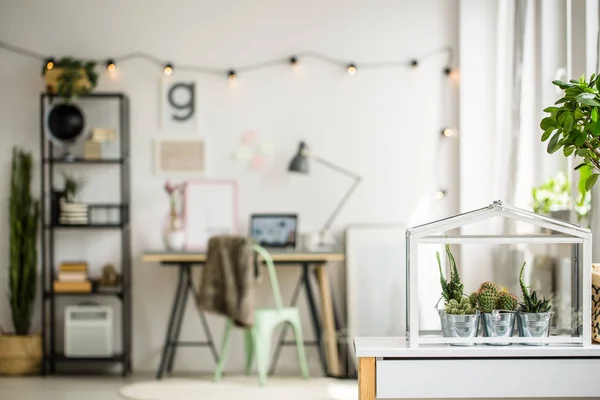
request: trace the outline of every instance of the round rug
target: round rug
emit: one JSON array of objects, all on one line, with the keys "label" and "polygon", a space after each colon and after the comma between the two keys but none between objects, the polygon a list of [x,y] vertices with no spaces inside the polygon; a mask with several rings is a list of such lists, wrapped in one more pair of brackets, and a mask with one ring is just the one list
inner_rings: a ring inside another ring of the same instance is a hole
[{"label": "round rug", "polygon": [[145,381],[128,385],[120,389],[119,393],[124,399],[131,400],[222,400],[237,399],[251,400],[255,399],[268,400],[354,400],[358,397],[356,381],[342,381],[322,378],[316,379],[270,378],[264,386],[260,387],[256,377],[244,377],[240,378],[228,377],[217,383],[209,380],[199,379],[166,379],[158,381]]}]

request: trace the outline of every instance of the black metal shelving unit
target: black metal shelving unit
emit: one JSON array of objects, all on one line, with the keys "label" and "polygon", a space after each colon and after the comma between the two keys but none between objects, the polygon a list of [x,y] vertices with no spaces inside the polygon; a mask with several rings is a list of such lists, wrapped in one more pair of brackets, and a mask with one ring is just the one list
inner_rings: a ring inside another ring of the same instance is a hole
[{"label": "black metal shelving unit", "polygon": [[[40,94],[41,170],[41,211],[42,221],[41,258],[42,290],[43,295],[42,310],[43,375],[57,373],[57,364],[81,364],[102,365],[120,363],[123,377],[132,372],[131,350],[132,322],[131,287],[131,257],[129,137],[129,99],[122,93],[101,92],[80,96],[87,101],[118,101],[119,123],[120,157],[111,159],[89,160],[79,157],[72,160],[61,158],[54,147],[47,139],[45,133],[45,115],[56,96],[45,93]],[[108,291],[103,291],[95,287],[90,293],[59,293],[53,291],[53,282],[56,275],[57,260],[55,256],[55,236],[64,230],[75,230],[82,235],[87,231],[120,230],[121,255],[120,268],[122,280],[120,288]],[[56,330],[59,323],[56,318],[57,298],[62,297],[90,300],[95,297],[106,298],[107,296],[118,298],[121,308],[121,329],[122,351],[109,357],[68,357],[57,350]],[[120,211],[120,223],[77,225],[56,224],[52,219],[52,190],[54,186],[54,165],[60,165],[61,169],[76,168],[81,171],[87,168],[120,168],[120,204],[89,205],[103,207],[117,207]]]}]

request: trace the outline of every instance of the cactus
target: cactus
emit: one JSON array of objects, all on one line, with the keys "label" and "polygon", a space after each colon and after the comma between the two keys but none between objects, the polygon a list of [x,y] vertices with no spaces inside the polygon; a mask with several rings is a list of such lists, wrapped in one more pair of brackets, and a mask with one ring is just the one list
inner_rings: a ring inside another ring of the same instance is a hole
[{"label": "cactus", "polygon": [[471,304],[469,297],[463,297],[458,301],[454,299],[451,299],[446,306],[445,310],[447,314],[464,315],[473,314],[477,311]]},{"label": "cactus", "polygon": [[446,251],[450,264],[450,281],[446,281],[442,271],[441,261],[439,252],[436,252],[436,256],[439,269],[441,286],[442,286],[442,296],[448,306],[450,300],[455,300],[460,303],[463,297],[463,289],[464,287],[461,281],[459,273],[456,264],[456,262],[450,250],[449,245],[446,245]]},{"label": "cactus", "polygon": [[478,293],[476,292],[474,292],[470,294],[469,298],[471,306],[475,309],[479,308],[478,307]]},{"label": "cactus", "polygon": [[517,309],[518,303],[516,296],[511,293],[504,287],[498,294],[495,308],[498,310],[509,311],[514,311]]},{"label": "cactus", "polygon": [[10,304],[13,323],[16,334],[25,335],[29,333],[37,285],[37,238],[39,219],[39,201],[33,198],[31,193],[32,155],[13,147],[10,204],[9,212],[10,216],[10,249],[9,288]]},{"label": "cactus", "polygon": [[480,309],[482,313],[489,313],[496,308],[496,303],[498,295],[498,290],[497,286],[493,283],[488,281],[481,284],[477,292],[478,294],[478,304]]},{"label": "cactus", "polygon": [[550,299],[542,298],[538,299],[537,292],[534,290],[530,292],[528,287],[525,284],[523,280],[523,274],[526,263],[524,263],[521,269],[519,277],[519,282],[522,290],[523,296],[523,301],[519,305],[519,311],[525,313],[543,313],[552,311],[552,306],[550,303]]}]

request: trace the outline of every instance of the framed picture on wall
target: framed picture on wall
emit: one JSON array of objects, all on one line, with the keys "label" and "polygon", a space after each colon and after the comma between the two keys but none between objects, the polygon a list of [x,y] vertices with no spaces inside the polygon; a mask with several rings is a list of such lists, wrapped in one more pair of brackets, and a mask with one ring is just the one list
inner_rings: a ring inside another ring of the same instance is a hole
[{"label": "framed picture on wall", "polygon": [[192,175],[203,174],[206,169],[206,160],[205,141],[199,139],[177,138],[170,138],[166,139],[157,139],[155,142],[155,173],[160,175],[163,174],[179,174]]},{"label": "framed picture on wall", "polygon": [[185,189],[184,214],[184,227],[186,234],[186,250],[206,250],[209,238],[216,235],[233,234],[238,233],[238,191],[237,182],[224,180],[191,180],[186,183]]},{"label": "framed picture on wall", "polygon": [[180,133],[197,133],[200,128],[200,119],[198,109],[198,100],[195,77],[183,75],[178,73],[175,75],[165,76],[161,78],[160,85],[160,125],[161,129],[169,132]]}]

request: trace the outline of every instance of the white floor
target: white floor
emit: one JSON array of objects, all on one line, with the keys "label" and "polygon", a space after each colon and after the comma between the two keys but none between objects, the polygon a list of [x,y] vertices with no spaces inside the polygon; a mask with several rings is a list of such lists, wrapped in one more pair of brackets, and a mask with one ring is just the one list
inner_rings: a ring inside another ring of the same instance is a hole
[{"label": "white floor", "polygon": [[[0,400],[125,400],[118,392],[125,386],[142,382],[155,382],[150,375],[125,379],[114,377],[57,377],[41,378],[37,377],[19,378],[0,378]],[[266,392],[273,394],[274,389],[279,395],[274,397],[288,400],[295,397],[284,389],[289,385],[292,392],[302,392],[302,397],[307,400],[348,400],[357,398],[356,382],[347,382],[324,379],[316,379],[302,380],[298,379],[288,380],[284,378],[273,378],[268,390],[264,391],[260,390],[254,381],[243,378],[230,378],[229,384],[239,384],[248,385],[249,390],[245,391],[245,400],[259,399],[264,400]],[[170,378],[162,382],[168,383],[177,380],[183,380],[188,382],[201,381],[204,385],[210,382],[210,378]],[[227,391],[228,381],[225,380],[219,384],[219,400],[228,400]],[[213,399],[212,395],[205,393],[193,398],[200,400],[204,398]],[[239,400],[239,390],[233,390],[230,399]],[[302,385],[301,391],[292,386]],[[179,400],[171,395],[168,400]],[[181,400],[187,400],[188,396],[181,396]],[[156,399],[162,400],[162,396]]]}]

